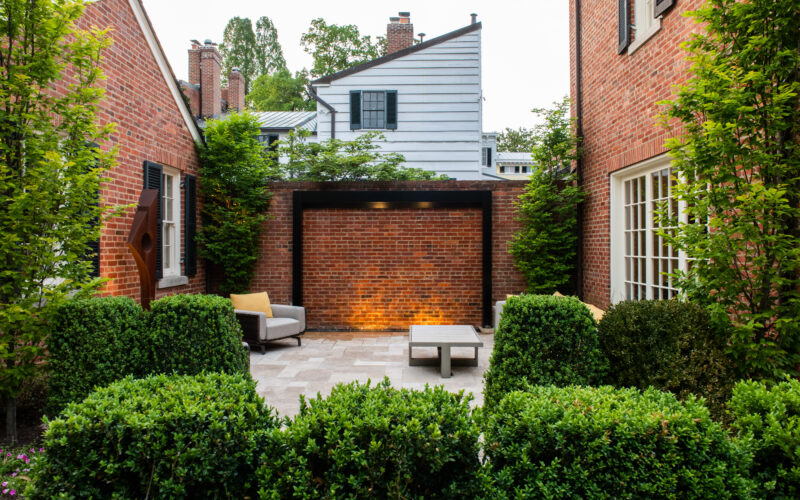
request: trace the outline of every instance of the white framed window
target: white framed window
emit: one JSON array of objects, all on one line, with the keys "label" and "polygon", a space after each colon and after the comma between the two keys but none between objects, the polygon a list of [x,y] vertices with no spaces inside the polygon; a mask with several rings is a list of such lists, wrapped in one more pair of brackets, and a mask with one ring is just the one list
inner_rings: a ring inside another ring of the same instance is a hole
[{"label": "white framed window", "polygon": [[655,6],[656,0],[634,0],[633,12],[634,16],[633,21],[633,33],[632,40],[628,48],[628,55],[632,54],[661,29],[661,16],[655,17]]},{"label": "white framed window", "polygon": [[180,209],[181,205],[180,172],[165,166],[162,172],[161,208],[162,220],[162,261],[164,277],[181,275],[181,244]]},{"label": "white framed window", "polygon": [[657,211],[666,206],[670,217],[683,213],[683,204],[673,197],[672,192],[675,181],[669,159],[665,154],[611,175],[610,241],[611,301],[653,299],[668,299],[676,296],[679,292],[670,274],[686,268],[686,256],[668,244],[657,232],[670,227],[664,227],[658,219]]}]

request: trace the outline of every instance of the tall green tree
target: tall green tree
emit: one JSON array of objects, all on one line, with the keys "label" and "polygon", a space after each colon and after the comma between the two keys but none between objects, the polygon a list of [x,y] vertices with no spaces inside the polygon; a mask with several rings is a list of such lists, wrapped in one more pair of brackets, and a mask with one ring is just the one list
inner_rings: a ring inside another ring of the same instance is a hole
[{"label": "tall green tree", "polygon": [[208,121],[205,131],[205,144],[197,144],[202,163],[200,171],[200,189],[203,200],[201,214],[203,225],[197,237],[200,255],[222,272],[220,291],[224,293],[236,293],[248,290],[254,267],[259,255],[259,240],[271,196],[266,187],[266,181],[273,176],[269,153],[257,139],[260,129],[257,118],[249,112],[234,113],[223,119]]},{"label": "tall green tree", "polygon": [[688,14],[704,27],[684,45],[692,65],[691,78],[679,87],[673,100],[666,102],[665,126],[678,121],[686,132],[669,142],[677,183],[673,195],[685,203],[687,220],[670,221],[676,229],[664,232],[670,243],[685,252],[692,262],[687,271],[678,274],[679,282],[689,298],[707,306],[717,317],[730,316],[735,326],[729,345],[740,367],[756,378],[770,378],[795,373],[800,359],[800,104],[800,3],[796,0],[710,0],[698,10]]},{"label": "tall green tree", "polygon": [[506,128],[498,134],[497,141],[497,151],[510,152],[526,152],[533,151],[535,144],[534,130],[523,127],[517,129]]},{"label": "tall green tree", "polygon": [[228,21],[223,34],[223,40],[219,48],[222,59],[222,75],[223,81],[227,81],[227,77],[233,68],[238,68],[245,79],[245,95],[249,92],[251,83],[256,79],[259,73],[256,38],[250,18],[233,17]]},{"label": "tall green tree", "polygon": [[580,155],[578,138],[574,134],[574,124],[569,115],[569,99],[565,97],[562,101],[553,103],[553,109],[538,108],[533,110],[543,121],[531,130],[532,154],[534,161],[529,183],[517,203],[518,217],[523,226],[510,242],[510,250],[516,265],[525,277],[529,293],[549,294],[558,291],[565,294],[575,294],[575,274],[578,237],[577,230],[577,209],[584,196],[574,173],[570,173],[570,165]]},{"label": "tall green tree", "polygon": [[286,63],[281,46],[278,40],[277,30],[269,17],[263,16],[257,20],[255,34],[256,60],[258,71],[258,77],[265,74],[273,75],[278,72],[286,70]]},{"label": "tall green tree", "polygon": [[[104,215],[98,200],[102,172],[113,163],[113,152],[104,152],[92,143],[102,144],[113,127],[96,125],[98,103],[105,93],[98,81],[104,78],[99,68],[102,50],[110,43],[103,30],[76,30],[74,23],[83,13],[84,0],[41,1],[37,0],[3,0],[0,4],[0,395],[6,402],[8,435],[13,440],[16,435],[16,397],[23,381],[35,374],[46,337],[48,319],[53,309],[71,296],[89,293],[101,283],[91,277],[90,243],[99,239],[98,220]],[[66,82],[65,90],[54,92],[53,84]]]},{"label": "tall green tree", "polygon": [[340,26],[333,24],[328,24],[321,18],[312,20],[308,33],[303,34],[301,38],[301,44],[306,52],[312,55],[314,59],[314,64],[311,70],[311,75],[316,78],[337,72],[379,57],[387,52],[385,40],[380,37],[374,44],[369,35],[361,35],[356,25],[348,25]]},{"label": "tall green tree", "polygon": [[264,74],[258,77],[253,84],[251,92],[247,95],[248,105],[255,111],[311,111],[316,109],[316,102],[308,96],[306,89],[308,82],[308,73],[304,70],[296,73],[293,78],[289,71],[284,69],[271,75]]}]

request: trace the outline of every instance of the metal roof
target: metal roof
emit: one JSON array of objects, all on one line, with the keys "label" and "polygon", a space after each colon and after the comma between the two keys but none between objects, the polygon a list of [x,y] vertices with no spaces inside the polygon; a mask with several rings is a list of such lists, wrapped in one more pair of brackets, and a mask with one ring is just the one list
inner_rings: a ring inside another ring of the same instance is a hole
[{"label": "metal roof", "polygon": [[317,113],[314,111],[269,111],[265,112],[258,112],[254,113],[258,119],[262,129],[272,129],[285,130],[302,129],[316,132],[317,126]]},{"label": "metal roof", "polygon": [[533,162],[532,153],[528,152],[502,152],[497,152],[494,160],[498,163],[508,162],[521,163],[527,163],[531,164],[535,162]]}]

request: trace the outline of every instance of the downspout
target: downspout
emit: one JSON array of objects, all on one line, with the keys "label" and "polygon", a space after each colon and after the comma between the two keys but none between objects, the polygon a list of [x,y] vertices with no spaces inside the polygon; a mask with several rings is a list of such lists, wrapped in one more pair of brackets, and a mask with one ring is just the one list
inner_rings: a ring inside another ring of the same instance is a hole
[{"label": "downspout", "polygon": [[329,110],[331,114],[331,139],[335,139],[336,135],[335,122],[336,124],[336,110],[329,104],[320,97],[318,95],[311,84],[307,84],[307,89],[308,93],[319,103]]},{"label": "downspout", "polygon": [[[575,57],[576,71],[576,97],[575,101],[577,120],[576,132],[579,147],[583,144],[583,110],[582,87],[582,27],[581,0],[575,0],[575,8],[576,53]],[[576,291],[578,296],[582,301],[584,298],[584,281],[583,277],[584,251],[584,201],[578,204],[577,217],[577,223],[578,239],[576,277],[577,282]],[[579,188],[583,188],[583,163],[582,154],[577,156],[576,165],[577,183]]]}]

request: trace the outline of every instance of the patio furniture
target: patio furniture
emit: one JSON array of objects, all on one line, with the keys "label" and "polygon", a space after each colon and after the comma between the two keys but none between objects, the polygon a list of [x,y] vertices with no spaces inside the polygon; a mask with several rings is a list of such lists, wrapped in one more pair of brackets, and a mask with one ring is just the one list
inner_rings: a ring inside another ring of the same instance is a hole
[{"label": "patio furniture", "polygon": [[243,340],[252,348],[258,346],[262,354],[266,353],[265,348],[268,342],[286,338],[296,338],[299,347],[301,343],[300,336],[304,333],[306,328],[305,311],[304,307],[278,304],[270,304],[266,292],[261,294],[231,295],[231,299],[234,304],[236,316],[243,329]]},{"label": "patio furniture", "polygon": [[[483,347],[483,343],[478,336],[474,328],[470,325],[411,325],[409,339],[409,366],[433,365],[440,364],[441,377],[448,378],[452,375],[451,365],[470,366],[478,366],[478,348]],[[413,347],[437,347],[438,353],[438,359],[422,358],[413,358],[412,353]],[[451,347],[474,347],[474,358],[459,359],[451,359]]]}]

